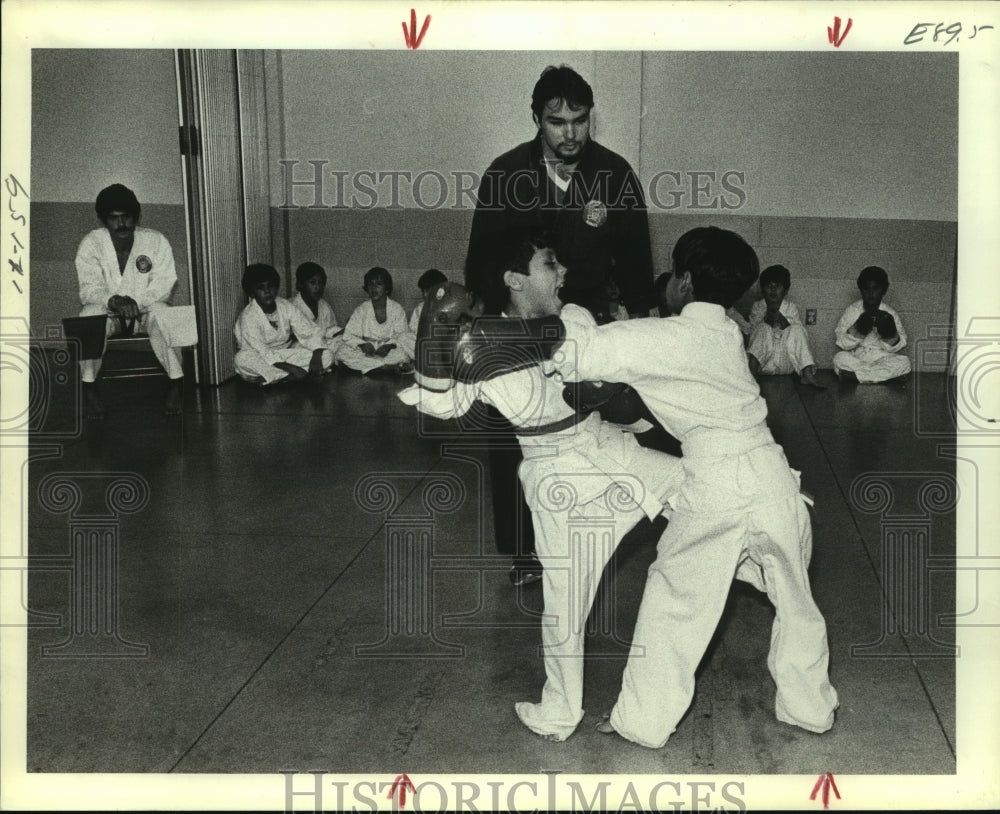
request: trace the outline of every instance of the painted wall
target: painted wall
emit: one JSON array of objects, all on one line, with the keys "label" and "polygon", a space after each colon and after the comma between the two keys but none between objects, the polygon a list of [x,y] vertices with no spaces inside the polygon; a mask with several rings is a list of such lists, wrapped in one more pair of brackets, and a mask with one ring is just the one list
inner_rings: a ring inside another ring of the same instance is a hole
[{"label": "painted wall", "polygon": [[[850,53],[356,52],[288,51],[277,55],[282,99],[279,156],[293,162],[292,174],[279,174],[270,199],[286,236],[285,267],[311,259],[327,267],[327,297],[342,323],[364,296],[359,284],[366,268],[384,265],[395,275],[395,297],[409,309],[417,300],[416,277],[431,265],[460,278],[471,219],[471,200],[459,192],[461,173],[481,174],[492,158],[534,135],[529,106],[532,86],[545,64],[571,63],[593,86],[595,94],[594,137],[631,160],[648,191],[659,173],[659,206],[650,199],[650,223],[657,272],[667,271],[672,241],[693,224],[713,223],[738,230],[758,249],[763,264],[782,263],[793,271],[793,298],[803,308],[817,308],[817,324],[809,329],[819,364],[829,366],[833,351],[833,326],[845,306],[856,298],[855,277],[866,264],[885,265],[893,285],[887,301],[904,310],[911,337],[950,319],[957,213],[957,113],[958,63],[955,55]],[[372,191],[360,191],[349,182],[365,170],[374,173],[435,171],[451,183],[446,200],[435,208],[441,185],[429,174],[416,198],[405,178],[362,179]],[[729,170],[744,174],[727,180],[739,193],[725,191],[721,176]],[[287,183],[318,178],[322,188]],[[323,161],[320,177],[309,161]],[[662,172],[679,172],[679,183]],[[756,290],[742,304],[748,309]]]},{"label": "painted wall", "polygon": [[[533,136],[530,91],[544,65],[567,62],[592,83],[597,101],[592,132],[598,140],[630,159],[648,188],[657,173],[705,171],[708,192],[671,197],[660,179],[661,207],[651,200],[651,232],[658,272],[666,270],[671,241],[692,224],[712,222],[738,229],[759,249],[763,263],[784,263],[793,271],[793,298],[803,307],[817,307],[820,319],[811,332],[820,365],[829,364],[835,318],[854,296],[853,281],[863,265],[884,264],[893,283],[888,301],[913,310],[906,324],[946,324],[950,319],[957,209],[957,59],[954,54],[773,53],[278,51],[266,57],[274,262],[288,281],[297,265],[309,259],[327,267],[328,298],[342,324],[364,297],[360,278],[373,265],[387,266],[395,276],[395,297],[408,309],[417,301],[416,277],[432,265],[460,278],[469,229],[475,180],[494,156]],[[167,233],[176,254],[181,281],[174,302],[188,301],[173,55],[168,51],[47,50],[33,56],[32,205],[32,324],[51,325],[78,308],[72,258],[81,235],[94,224],[91,204],[98,189],[116,179],[130,185],[144,204],[144,224]],[[728,193],[731,211],[704,205],[719,196],[721,172],[742,171],[744,198]],[[289,186],[289,179],[315,181],[312,161],[320,163],[319,184]],[[423,173],[425,181],[415,196],[411,181]]]}]

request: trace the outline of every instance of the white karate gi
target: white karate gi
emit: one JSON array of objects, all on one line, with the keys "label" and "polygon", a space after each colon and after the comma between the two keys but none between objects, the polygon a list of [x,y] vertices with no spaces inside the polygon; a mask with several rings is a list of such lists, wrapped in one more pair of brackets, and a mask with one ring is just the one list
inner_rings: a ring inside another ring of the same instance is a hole
[{"label": "white karate gi", "polygon": [[745,337],[749,337],[752,329],[751,323],[747,321],[739,310],[734,307],[731,307],[726,310],[726,315],[738,325],[742,333]]},{"label": "white karate gi", "polygon": [[825,622],[812,597],[807,574],[812,542],[810,520],[799,490],[799,480],[765,424],[767,407],[748,368],[739,328],[718,304],[689,303],[679,316],[657,320],[637,320],[592,328],[567,323],[567,340],[556,354],[558,368],[568,379],[617,380],[631,384],[665,429],[681,441],[686,478],[676,498],[671,498],[672,518],[658,545],[658,555],[648,574],[622,687],[610,723],[622,736],[649,747],[662,747],[690,705],[693,695],[696,669],[717,626],[734,576],[768,593],[776,611],[767,666],[777,686],[775,706],[778,719],[820,733],[832,726],[838,696],[827,678],[828,652]]},{"label": "white karate gi", "polygon": [[[116,252],[108,228],[102,227],[88,233],[80,243],[75,260],[82,306],[80,316],[110,315],[107,302],[114,295],[131,297],[138,305],[140,316],[135,323],[137,332],[147,333],[154,353],[170,379],[181,379],[183,375],[180,347],[197,344],[197,333],[194,312],[191,308],[172,309],[167,303],[177,279],[171,247],[165,237],[157,231],[142,227],[135,227],[132,248],[124,270],[120,271]],[[102,364],[101,358],[80,361],[82,381],[90,383],[95,381]],[[122,326],[117,318],[108,318],[106,336],[110,337],[119,334]]]},{"label": "white karate gi", "polygon": [[[308,319],[323,338],[328,348],[335,360],[343,341],[343,333],[337,322],[336,316],[328,303],[321,298],[317,304],[317,314],[314,316],[309,306],[302,297],[301,293],[297,293],[291,301],[294,307],[298,310]],[[297,342],[296,346],[302,344]]]},{"label": "white karate gi", "polygon": [[[308,320],[287,299],[275,297],[276,311],[271,315],[265,314],[255,300],[251,300],[241,313],[235,325],[234,331],[238,349],[234,359],[235,371],[246,381],[262,381],[267,385],[285,378],[291,374],[273,365],[279,362],[289,363],[308,370],[314,350],[323,348],[322,363],[325,370],[333,363],[333,355],[326,347],[325,339],[316,329],[314,324]],[[278,325],[272,325],[269,316],[276,317]]]},{"label": "white karate gi", "polygon": [[416,304],[409,319],[407,332],[399,338],[398,344],[405,354],[411,359],[415,358],[415,349],[420,317],[423,309],[423,300]]},{"label": "white karate gi", "polygon": [[768,305],[763,299],[756,301],[752,307],[749,320],[750,330],[747,352],[755,357],[760,364],[760,372],[766,375],[783,375],[793,373],[800,374],[803,369],[815,364],[809,345],[807,332],[801,322],[797,306],[786,298],[781,303],[779,311],[790,323],[786,329],[776,328],[764,322]]},{"label": "white karate gi", "polygon": [[906,345],[907,339],[903,325],[898,313],[883,301],[879,308],[893,316],[899,338],[897,345],[890,345],[883,340],[874,326],[866,337],[860,339],[847,332],[864,310],[863,300],[859,300],[848,307],[835,328],[836,343],[842,350],[834,355],[833,362],[835,372],[852,371],[861,383],[877,383],[908,374],[912,365],[906,355],[899,353]]},{"label": "white karate gi", "polygon": [[[364,302],[355,309],[346,326],[338,358],[341,363],[353,369],[366,373],[388,364],[396,364],[409,361],[413,358],[405,352],[400,345],[400,340],[407,332],[408,328],[404,308],[397,302],[389,298],[386,303],[386,319],[384,323],[378,323],[371,300]],[[384,357],[377,356],[367,357],[357,346],[368,341],[377,349],[388,342],[398,345]]]},{"label": "white karate gi", "polygon": [[[517,436],[525,458],[518,471],[534,524],[536,552],[543,566],[544,617],[541,630],[546,681],[540,703],[520,702],[514,706],[521,721],[535,732],[560,741],[570,736],[582,718],[584,628],[603,570],[621,539],[645,515],[653,519],[661,512],[669,496],[678,490],[684,471],[678,458],[639,446],[632,435],[602,421],[594,412],[572,427],[540,435]],[[549,370],[531,367],[472,385],[459,384],[443,394],[413,386],[399,394],[402,400],[429,414],[448,419],[465,414],[477,398],[496,407],[515,427],[533,430],[572,417],[573,411],[562,398],[563,382]],[[573,304],[562,308],[563,320],[595,324],[589,312]]]}]

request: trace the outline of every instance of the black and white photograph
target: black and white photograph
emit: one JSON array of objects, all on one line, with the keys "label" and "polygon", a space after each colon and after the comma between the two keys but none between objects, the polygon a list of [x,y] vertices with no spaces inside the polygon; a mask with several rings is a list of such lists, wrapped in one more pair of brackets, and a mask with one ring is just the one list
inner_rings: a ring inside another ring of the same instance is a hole
[{"label": "black and white photograph", "polygon": [[1000,12],[994,3],[329,2],[61,3],[3,4],[3,213],[0,312],[0,667],[0,808],[30,810],[806,810],[997,807],[999,605],[1000,291],[994,276],[1000,251]]}]

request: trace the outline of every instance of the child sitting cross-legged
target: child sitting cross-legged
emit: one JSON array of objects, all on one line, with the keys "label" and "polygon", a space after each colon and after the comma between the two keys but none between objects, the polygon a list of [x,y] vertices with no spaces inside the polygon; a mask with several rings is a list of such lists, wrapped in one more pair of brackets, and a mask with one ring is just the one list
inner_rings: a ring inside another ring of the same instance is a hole
[{"label": "child sitting cross-legged", "polygon": [[324,371],[333,363],[333,356],[325,346],[324,340],[311,323],[287,300],[277,296],[281,278],[272,266],[264,264],[252,264],[246,268],[242,278],[242,289],[252,299],[238,317],[234,330],[238,349],[234,361],[236,372],[245,380],[266,385],[289,379],[300,379],[310,376],[315,379],[321,379]]},{"label": "child sitting cross-legged", "polygon": [[775,375],[798,374],[802,383],[825,389],[815,377],[815,366],[806,331],[800,320],[797,306],[786,298],[790,285],[790,273],[786,267],[779,265],[771,265],[760,274],[759,286],[764,298],[755,302],[751,310],[749,322],[751,327],[747,352],[750,369],[753,374]]},{"label": "child sitting cross-legged", "polygon": [[327,281],[327,276],[324,268],[315,262],[303,262],[296,270],[296,281],[298,292],[292,303],[303,315],[314,324],[316,330],[324,339],[328,350],[332,353],[335,359],[341,346],[344,329],[339,327],[335,314],[323,297]]},{"label": "child sitting cross-legged", "polygon": [[404,373],[413,372],[411,357],[398,345],[408,330],[405,312],[402,306],[390,297],[393,286],[392,277],[384,267],[373,267],[364,275],[363,286],[369,298],[355,309],[345,327],[343,342],[337,359],[345,366],[365,374],[377,370],[393,370]]}]

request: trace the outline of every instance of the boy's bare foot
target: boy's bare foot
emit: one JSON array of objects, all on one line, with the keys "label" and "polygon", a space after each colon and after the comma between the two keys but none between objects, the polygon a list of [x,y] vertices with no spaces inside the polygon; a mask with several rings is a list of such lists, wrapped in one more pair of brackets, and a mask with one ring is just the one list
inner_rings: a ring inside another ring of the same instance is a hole
[{"label": "boy's bare foot", "polygon": [[811,386],[815,388],[825,390],[826,386],[819,382],[815,375],[815,371],[812,365],[803,369],[800,376],[801,383]]},{"label": "boy's bare foot", "polygon": [[616,734],[617,730],[613,726],[610,721],[610,714],[606,714],[601,717],[600,721],[596,724],[595,729],[602,734]]},{"label": "boy's bare foot", "polygon": [[274,364],[274,366],[287,372],[290,375],[282,381],[297,381],[306,378],[308,375],[308,371],[296,365],[285,362],[279,362]]},{"label": "boy's bare foot", "polygon": [[85,383],[83,385],[83,414],[85,419],[100,420],[106,418],[106,413],[104,404],[98,392],[96,383]]},{"label": "boy's bare foot", "polygon": [[182,413],[183,409],[183,378],[170,380],[164,410],[165,414],[170,415],[177,415]]}]

